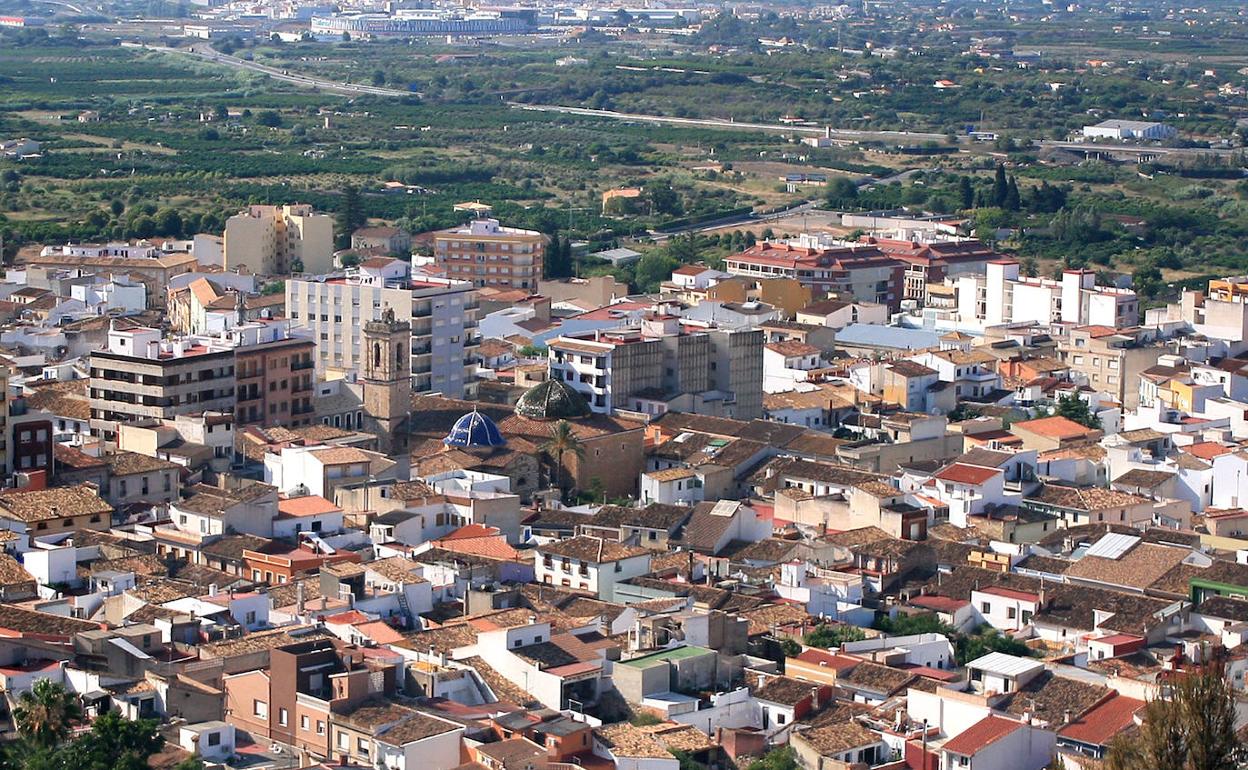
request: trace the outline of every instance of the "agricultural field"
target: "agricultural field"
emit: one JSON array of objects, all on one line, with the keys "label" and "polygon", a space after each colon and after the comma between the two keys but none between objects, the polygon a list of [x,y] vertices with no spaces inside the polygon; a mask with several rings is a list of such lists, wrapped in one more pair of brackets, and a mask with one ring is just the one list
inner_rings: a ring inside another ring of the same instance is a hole
[{"label": "agricultural field", "polygon": [[[1076,266],[1136,274],[1160,293],[1173,281],[1248,269],[1248,185],[1243,178],[1248,106],[1238,90],[1248,83],[1243,31],[1233,23],[1203,40],[1199,54],[1176,21],[1149,26],[1165,40],[1140,48],[1141,30],[1128,23],[1089,22],[1056,41],[1041,24],[1008,30],[992,19],[967,19],[955,33],[892,20],[835,28],[773,17],[749,23],[720,17],[683,42],[636,34],[618,39],[597,35],[460,48],[429,41],[280,42],[260,39],[216,41],[216,51],[310,77],[391,88],[407,96],[366,96],[317,91],[190,55],[184,38],[148,39],[172,52],[120,45],[115,25],[92,25],[35,35],[6,33],[0,52],[0,138],[30,137],[44,143],[43,157],[0,161],[0,228],[8,257],[24,243],[115,238],[164,237],[219,230],[226,215],[251,202],[305,201],[330,212],[344,208],[344,189],[356,190],[362,217],[420,231],[455,224],[454,203],[488,201],[503,220],[598,248],[626,243],[647,253],[647,267],[614,272],[640,287],[675,262],[717,259],[768,229],[747,223],[654,244],[645,236],[650,230],[694,229],[729,214],[776,211],[814,200],[831,209],[908,208],[964,215],[969,231],[1017,254],[1032,273]],[[1162,116],[1181,133],[1170,145],[1207,153],[1166,156],[1144,165],[1086,160],[1037,143],[1069,138],[1094,118],[1147,113]],[[658,116],[768,124],[777,130],[671,124],[523,109],[527,105],[586,108]],[[1026,67],[967,52],[971,41],[991,34],[1044,52]],[[780,122],[867,132],[850,144],[813,149]],[[625,185],[644,189],[638,205],[602,212],[601,193]],[[763,51],[755,42],[763,35],[788,35],[803,45]],[[794,173],[816,174],[827,186],[785,184]],[[970,126],[996,133],[993,143],[970,142]],[[606,264],[565,266],[585,274],[609,270]],[[1111,66],[1086,62],[1109,53],[1125,57]],[[383,192],[384,182],[402,182],[406,190]],[[907,48],[922,55],[872,54]]]}]

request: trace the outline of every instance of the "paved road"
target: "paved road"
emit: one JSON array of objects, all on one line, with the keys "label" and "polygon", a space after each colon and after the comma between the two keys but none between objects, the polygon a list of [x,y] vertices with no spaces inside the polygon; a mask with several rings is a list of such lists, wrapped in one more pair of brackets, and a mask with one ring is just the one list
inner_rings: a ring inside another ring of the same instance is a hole
[{"label": "paved road", "polygon": [[896,131],[871,131],[844,129],[827,129],[818,127],[775,124],[741,122],[719,119],[699,119],[628,113],[615,111],[553,105],[533,105],[512,102],[508,104],[513,108],[535,111],[552,112],[629,121],[747,131],[751,130],[782,133],[797,133],[815,136],[824,135],[826,130],[833,137],[854,140],[880,140],[933,141],[946,142],[945,134]]},{"label": "paved road", "polygon": [[309,76],[265,65],[220,53],[206,45],[196,45],[189,49],[171,48],[162,46],[131,43],[123,43],[129,47],[136,47],[154,51],[190,56],[215,63],[264,74],[272,78],[304,87],[348,95],[369,95],[389,97],[402,97],[419,96],[415,92],[369,85],[346,83]]}]

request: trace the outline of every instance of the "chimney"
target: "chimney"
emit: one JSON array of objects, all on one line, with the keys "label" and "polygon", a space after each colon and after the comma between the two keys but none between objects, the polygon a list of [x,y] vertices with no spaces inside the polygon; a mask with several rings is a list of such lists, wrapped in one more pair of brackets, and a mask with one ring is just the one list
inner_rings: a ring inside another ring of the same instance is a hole
[{"label": "chimney", "polygon": [[305,609],[305,589],[304,582],[301,580],[296,583],[296,614],[302,616]]},{"label": "chimney", "polygon": [[1068,709],[1064,709],[1062,716],[1062,725],[1068,725],[1071,721],[1071,711]]},{"label": "chimney", "polygon": [[216,583],[211,583],[208,587],[208,595],[211,597],[215,597],[218,592],[218,587]]}]

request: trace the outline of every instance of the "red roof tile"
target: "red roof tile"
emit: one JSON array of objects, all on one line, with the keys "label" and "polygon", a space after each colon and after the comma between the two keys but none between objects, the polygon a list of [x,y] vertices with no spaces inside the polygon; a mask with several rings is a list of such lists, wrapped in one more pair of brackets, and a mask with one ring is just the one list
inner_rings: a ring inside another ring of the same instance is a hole
[{"label": "red roof tile", "polygon": [[1023,726],[1021,723],[991,714],[965,730],[945,743],[942,748],[947,751],[966,756],[973,756],[984,748],[1001,739]]},{"label": "red roof tile", "polygon": [[985,593],[1023,601],[1037,602],[1039,599],[1038,595],[1030,592],[1016,590],[998,586],[990,586],[980,590]]},{"label": "red roof tile", "polygon": [[934,595],[923,595],[911,599],[909,603],[916,606],[934,610],[940,612],[947,612],[951,613],[969,605],[969,601]]},{"label": "red roof tile", "polygon": [[1001,473],[1001,469],[993,468],[986,468],[968,465],[961,463],[954,463],[935,474],[935,478],[955,483],[981,485],[993,477]]},{"label": "red roof tile", "polygon": [[1135,714],[1147,704],[1143,701],[1120,695],[1115,695],[1106,700],[1060,730],[1059,734],[1064,738],[1091,745],[1107,745],[1112,738],[1132,724]]},{"label": "red roof tile", "polygon": [[288,516],[311,516],[343,511],[342,509],[330,501],[318,495],[307,495],[301,497],[278,500],[278,510],[281,515]]},{"label": "red roof tile", "polygon": [[1014,428],[1021,428],[1034,434],[1060,439],[1083,437],[1092,431],[1086,426],[1064,417],[1055,415],[1048,417],[1014,423]]},{"label": "red roof tile", "polygon": [[795,659],[813,665],[825,666],[838,672],[854,668],[862,662],[861,660],[842,655],[833,654],[820,649],[810,648],[797,655]]},{"label": "red roof tile", "polygon": [[1202,459],[1209,460],[1221,455],[1226,454],[1231,452],[1233,448],[1212,442],[1201,442],[1189,446],[1184,450],[1194,456]]}]

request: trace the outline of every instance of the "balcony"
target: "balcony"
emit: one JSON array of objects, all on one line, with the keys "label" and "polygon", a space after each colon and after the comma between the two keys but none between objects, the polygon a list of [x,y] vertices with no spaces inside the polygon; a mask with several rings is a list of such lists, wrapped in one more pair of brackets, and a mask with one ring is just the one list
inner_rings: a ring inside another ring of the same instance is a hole
[{"label": "balcony", "polygon": [[293,371],[301,371],[314,368],[315,362],[311,359],[306,359],[308,360],[297,361],[292,364],[291,369]]}]

